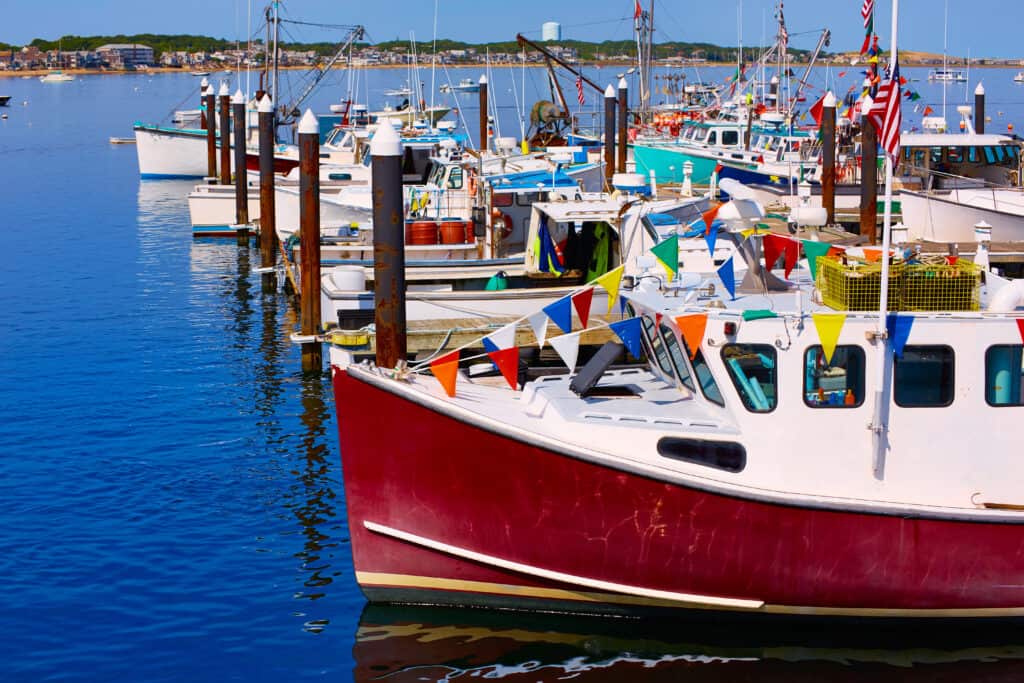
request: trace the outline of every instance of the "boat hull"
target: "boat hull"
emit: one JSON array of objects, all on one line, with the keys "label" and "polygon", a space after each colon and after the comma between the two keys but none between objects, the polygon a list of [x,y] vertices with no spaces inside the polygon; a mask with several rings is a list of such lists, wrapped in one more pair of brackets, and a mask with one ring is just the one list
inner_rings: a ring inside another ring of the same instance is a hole
[{"label": "boat hull", "polygon": [[[899,194],[902,210],[902,218],[911,239],[919,239],[937,242],[975,242],[974,226],[983,221],[991,225],[991,240],[997,242],[1024,241],[1024,196],[1019,192],[997,189],[980,191],[974,190],[951,191],[949,195],[931,195],[924,193],[904,190]],[[974,197],[988,205],[973,205],[953,200],[959,195],[963,199]]]},{"label": "boat hull", "polygon": [[140,176],[145,179],[204,178],[207,172],[207,164],[206,135],[205,131],[136,125],[134,129]]},{"label": "boat hull", "polygon": [[[189,212],[194,236],[229,236],[235,234],[236,214],[234,186],[199,186],[188,196]],[[248,187],[248,216],[251,221],[258,220],[260,207],[259,187]]]},{"label": "boat hull", "polygon": [[[603,613],[704,610],[767,614],[894,618],[1018,618],[1024,615],[1024,526],[1006,523],[984,523],[817,508],[736,497],[701,488],[638,475],[624,461],[614,468],[605,455],[587,453],[451,407],[442,398],[378,376],[366,368],[332,367],[348,516],[357,581],[370,601],[411,601],[432,604],[481,605]],[[779,447],[800,447],[798,440]]]}]

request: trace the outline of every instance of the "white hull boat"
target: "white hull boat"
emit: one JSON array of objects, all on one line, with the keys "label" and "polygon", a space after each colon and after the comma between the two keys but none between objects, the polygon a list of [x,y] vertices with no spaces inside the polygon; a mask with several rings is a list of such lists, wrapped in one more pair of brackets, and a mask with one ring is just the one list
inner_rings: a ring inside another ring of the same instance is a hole
[{"label": "white hull boat", "polygon": [[203,178],[207,173],[207,155],[205,131],[182,129],[143,125],[135,125],[135,135],[140,175],[144,179]]},{"label": "white hull boat", "polygon": [[[233,185],[197,185],[188,197],[189,211],[194,236],[228,236],[236,234],[233,227],[236,223],[235,189]],[[249,184],[248,193],[248,215],[250,220],[258,220],[260,206],[258,185]]]},{"label": "white hull boat", "polygon": [[909,239],[939,242],[973,242],[975,238],[975,226],[983,221],[991,226],[991,240],[997,242],[1024,241],[1024,191],[1005,188],[1001,189],[966,189],[932,192],[901,191],[900,196],[903,221],[907,228]]}]

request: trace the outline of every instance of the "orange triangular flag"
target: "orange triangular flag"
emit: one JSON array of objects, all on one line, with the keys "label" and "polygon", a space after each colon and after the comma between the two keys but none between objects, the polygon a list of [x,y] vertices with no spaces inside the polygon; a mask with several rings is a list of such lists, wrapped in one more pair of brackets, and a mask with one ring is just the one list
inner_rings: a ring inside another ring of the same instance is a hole
[{"label": "orange triangular flag", "polygon": [[431,372],[440,383],[449,397],[454,397],[457,376],[458,372],[459,352],[454,351],[430,362],[430,368]]},{"label": "orange triangular flag", "polygon": [[863,251],[865,260],[872,263],[880,261],[881,257],[881,249],[874,249],[864,248]]},{"label": "orange triangular flag", "polygon": [[489,357],[498,368],[513,390],[518,389],[518,375],[519,353],[518,348],[513,346],[509,348],[487,353]]},{"label": "orange triangular flag", "polygon": [[690,354],[690,358],[693,359],[702,344],[705,333],[707,321],[707,314],[693,314],[676,317],[674,321],[679,328]]},{"label": "orange triangular flag", "polygon": [[587,326],[590,309],[594,288],[590,286],[584,290],[574,294],[571,299],[584,330]]},{"label": "orange triangular flag", "polygon": [[718,212],[722,205],[720,204],[702,214],[703,220],[705,224],[705,235],[710,234],[711,226],[716,217]]}]

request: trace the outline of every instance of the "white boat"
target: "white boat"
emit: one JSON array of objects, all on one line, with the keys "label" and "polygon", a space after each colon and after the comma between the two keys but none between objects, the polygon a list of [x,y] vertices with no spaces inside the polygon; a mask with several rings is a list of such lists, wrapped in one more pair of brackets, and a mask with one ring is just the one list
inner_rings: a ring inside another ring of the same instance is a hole
[{"label": "white boat", "polygon": [[140,176],[144,179],[198,178],[206,177],[207,172],[207,144],[205,131],[143,124],[136,124],[134,127]]},{"label": "white boat", "polygon": [[201,77],[209,76],[211,72],[207,71],[192,71],[191,74],[192,76]]},{"label": "white boat", "polygon": [[[236,223],[235,185],[197,185],[188,196],[189,213],[194,237],[228,237],[236,235],[236,231],[233,227]],[[251,221],[258,220],[260,214],[259,185],[250,181],[247,191],[248,216]]]},{"label": "white boat", "polygon": [[66,74],[59,70],[54,70],[44,76],[40,76],[39,80],[44,83],[54,83],[75,81],[75,76],[68,74]]},{"label": "white boat", "polygon": [[928,78],[930,81],[959,82],[966,82],[967,78],[963,71],[948,69],[937,69],[929,71]]},{"label": "white boat", "polygon": [[439,85],[439,91],[443,93],[454,92],[467,92],[465,93],[479,92],[480,88],[479,83],[471,78],[465,78],[460,80],[457,84],[452,85],[446,83]]},{"label": "white boat", "polygon": [[1024,71],[1020,72],[1018,72],[1014,77],[1014,82],[1019,83],[1024,83]]},{"label": "white boat", "polygon": [[902,219],[910,239],[946,243],[963,242],[972,243],[975,239],[975,226],[984,223],[991,227],[991,240],[997,242],[1024,242],[1024,188],[967,188],[960,189],[929,191],[901,190],[899,197],[902,207]]},{"label": "white boat", "polygon": [[374,121],[386,118],[397,119],[405,126],[410,126],[421,120],[425,120],[432,124],[436,123],[452,110],[448,107],[440,106],[428,107],[424,109],[416,109],[412,107],[396,108],[389,105],[378,111],[370,112],[370,118]]},{"label": "white boat", "polygon": [[393,89],[389,89],[384,91],[384,95],[388,97],[410,97],[413,93],[412,89],[407,85],[400,88]]}]

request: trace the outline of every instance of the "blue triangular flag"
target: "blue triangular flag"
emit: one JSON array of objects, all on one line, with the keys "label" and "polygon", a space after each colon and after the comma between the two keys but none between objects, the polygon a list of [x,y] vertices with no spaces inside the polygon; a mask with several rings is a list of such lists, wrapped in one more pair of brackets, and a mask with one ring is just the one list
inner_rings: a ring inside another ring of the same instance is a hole
[{"label": "blue triangular flag", "polygon": [[886,315],[886,323],[887,333],[894,353],[898,358],[902,358],[903,350],[908,340],[915,316],[907,315],[900,315],[891,312]]},{"label": "blue triangular flag", "polygon": [[635,358],[641,358],[641,344],[640,340],[641,330],[641,318],[634,317],[611,323],[609,326],[622,341],[631,355]]},{"label": "blue triangular flag", "polygon": [[544,307],[543,311],[562,332],[567,334],[572,331],[572,314],[571,297],[566,296]]},{"label": "blue triangular flag", "polygon": [[492,341],[486,337],[482,337],[482,344],[484,348],[487,353],[491,353],[496,352],[500,350],[498,346]]},{"label": "blue triangular flag", "polygon": [[713,221],[710,228],[705,236],[705,240],[708,246],[709,251],[709,255],[713,258],[718,235],[719,225],[718,221]]},{"label": "blue triangular flag", "polygon": [[718,268],[717,272],[723,284],[729,293],[733,300],[735,300],[735,275],[733,265],[733,257],[731,257]]}]

